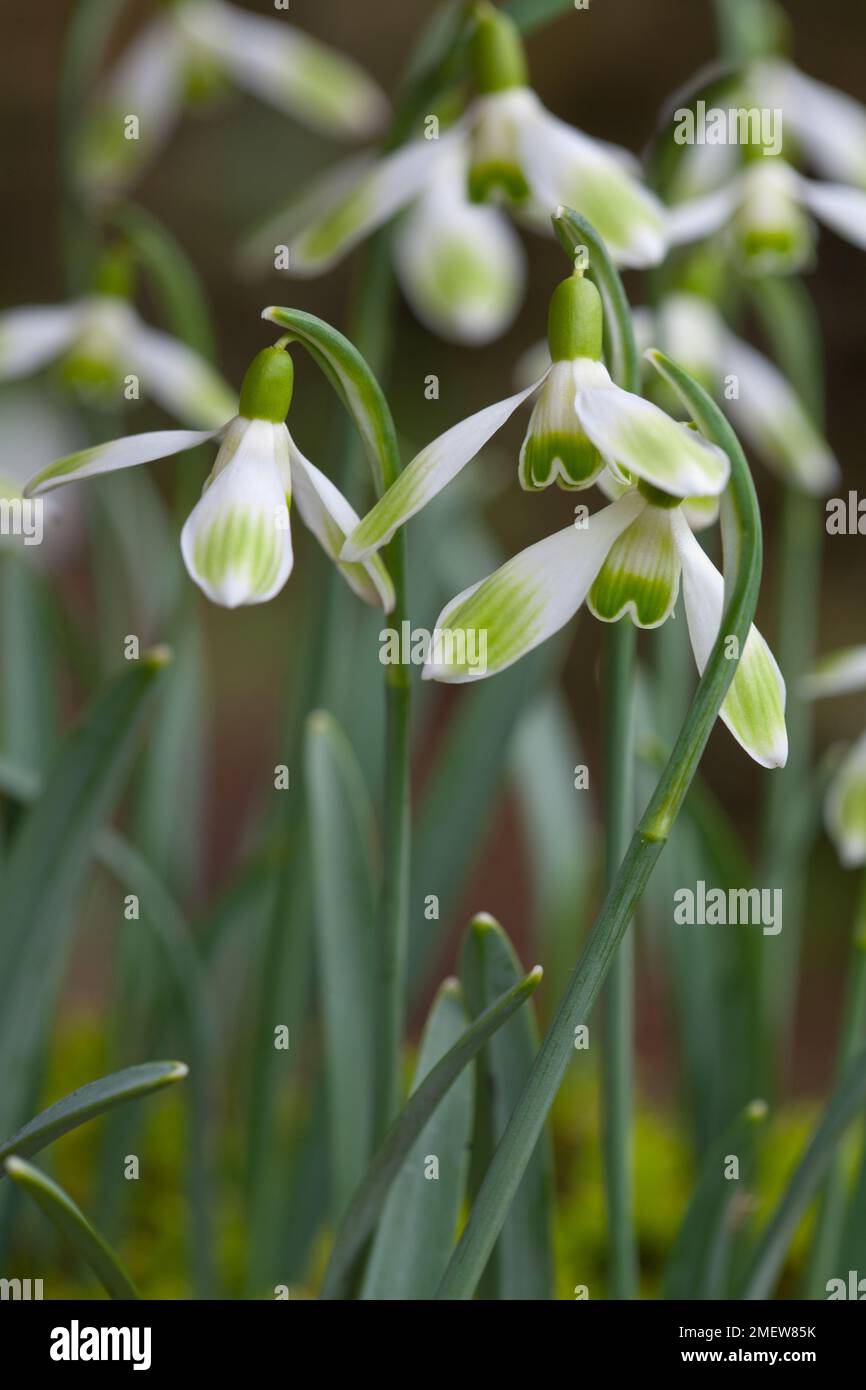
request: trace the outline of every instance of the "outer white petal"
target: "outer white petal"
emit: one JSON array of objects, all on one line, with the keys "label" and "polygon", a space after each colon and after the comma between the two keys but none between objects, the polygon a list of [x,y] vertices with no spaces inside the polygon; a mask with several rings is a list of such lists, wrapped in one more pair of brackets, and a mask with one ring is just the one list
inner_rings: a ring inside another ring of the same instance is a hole
[{"label": "outer white petal", "polygon": [[590,517],[585,527],[571,526],[524,550],[489,577],[461,593],[444,608],[433,629],[440,639],[423,671],[423,678],[455,683],[470,682],[504,670],[564,626],[581,606],[613,543],[646,504],[634,491]]},{"label": "outer white petal", "polygon": [[131,368],[139,374],[144,392],[171,413],[182,419],[204,426],[216,426],[237,412],[237,395],[224,380],[199,354],[170,336],[147,327],[139,322],[135,326],[124,348]]},{"label": "outer white petal", "polygon": [[27,375],[58,355],[71,343],[80,325],[82,308],[79,303],[57,306],[27,306],[0,313],[0,380],[10,380]]},{"label": "outer white petal", "polygon": [[712,391],[724,368],[725,327],[722,318],[709,300],[702,296],[678,291],[664,299],[659,309],[657,337],[667,355],[679,363],[707,389]]},{"label": "outer white petal", "polygon": [[[342,166],[328,182],[322,181],[310,193],[304,205],[309,211],[308,218],[287,242],[290,274],[310,277],[329,268],[371,232],[386,222],[421,192],[450,143],[460,137],[451,132],[439,141],[418,140],[396,150],[372,165],[365,162]],[[293,224],[301,219],[293,213]]]},{"label": "outer white petal", "polygon": [[834,231],[862,249],[866,249],[866,191],[840,184],[816,182],[800,178],[799,184],[805,203],[816,216]]},{"label": "outer white petal", "polygon": [[345,563],[338,559],[347,535],[358,525],[359,517],[351,505],[331,481],[302,454],[290,436],[290,455],[292,494],[302,519],[319,541],[325,551],[335,562],[352,589],[365,601],[391,612],[395,601],[394,589],[381,558],[377,555],[362,563]]},{"label": "outer white petal", "polygon": [[806,75],[787,62],[776,60],[757,65],[749,84],[759,93],[762,105],[783,109],[784,126],[789,127],[813,164],[828,178],[866,186],[866,107],[849,95]]},{"label": "outer white petal", "polygon": [[601,235],[615,260],[623,266],[642,267],[659,263],[666,253],[665,210],[659,200],[623,167],[621,155],[612,156],[609,148],[540,109],[523,122],[520,129],[522,167],[535,199],[551,212],[562,203],[586,217]]},{"label": "outer white petal", "polygon": [[847,867],[857,867],[866,864],[866,734],[864,734],[847,753],[829,785],[825,805],[825,824],[842,862]]},{"label": "outer white petal", "polygon": [[466,196],[466,162],[464,153],[456,144],[445,158],[436,164],[429,184],[397,231],[394,246],[397,272],[404,292],[418,317],[437,335],[461,343],[479,345],[492,341],[506,330],[517,313],[525,282],[525,262],[519,238],[506,218],[496,208],[471,203]]},{"label": "outer white petal", "polygon": [[866,645],[839,650],[819,660],[811,673],[804,677],[800,687],[804,696],[814,698],[841,695],[866,689]]},{"label": "outer white petal", "polygon": [[[736,673],[721,707],[720,716],[736,739],[755,761],[767,768],[785,766],[788,744],[784,717],[785,685],[781,672],[767,644],[756,628],[752,626],[739,658]],[[684,517],[675,512],[672,516],[672,527],[682,566],[682,586],[690,638],[698,669],[702,673],[719,632],[724,606],[724,580],[692,534]]]},{"label": "outer white petal", "polygon": [[350,58],[275,17],[258,16],[217,0],[207,0],[207,4],[184,4],[177,19],[196,44],[212,55],[239,85],[314,128],[338,136],[368,136],[375,133],[386,121],[389,107],[383,93],[361,67]]},{"label": "outer white petal", "polygon": [[[94,185],[115,188],[128,184],[162,147],[177,121],[183,100],[184,72],[188,54],[187,43],[170,16],[160,16],[153,20],[128,46],[96,100],[94,110],[86,122],[80,155],[84,178]],[[126,139],[125,122],[130,115],[138,119],[138,139]]]},{"label": "outer white petal", "polygon": [[772,363],[755,349],[732,334],[726,334],[724,347],[725,371],[737,377],[738,396],[725,399],[725,407],[737,430],[750,445],[758,450],[782,477],[815,494],[824,494],[839,478],[838,464],[826,441],[818,434],[801,402],[788,381]]},{"label": "outer white petal", "polygon": [[171,430],[144,433],[121,438],[74,453],[54,462],[31,479],[25,489],[25,496],[41,495],[68,483],[150,462],[192,449],[220,435],[222,431],[202,431]]},{"label": "outer white petal", "polygon": [[182,529],[181,544],[184,561],[192,578],[213,602],[229,608],[268,601],[282,589],[291,571],[293,560],[289,519],[290,498],[285,482],[289,475],[289,437],[285,426],[264,421],[238,419],[228,432],[204,491]]},{"label": "outer white petal", "polygon": [[603,364],[587,358],[580,358],[574,362],[575,408],[585,432],[604,456],[618,466],[675,496],[710,495],[721,493],[727,483],[730,465],[726,455],[696,432],[674,420],[649,401],[625,391],[614,384]]},{"label": "outer white petal", "polygon": [[736,177],[722,187],[669,208],[666,217],[666,237],[669,245],[678,245],[704,239],[730,223],[739,208],[742,196],[742,183],[740,178]]},{"label": "outer white petal", "polygon": [[444,488],[471,461],[525,400],[541,385],[540,381],[502,401],[487,407],[457,424],[426,446],[411,462],[355,529],[342,550],[343,560],[361,560],[388,542],[399,527],[414,515]]}]

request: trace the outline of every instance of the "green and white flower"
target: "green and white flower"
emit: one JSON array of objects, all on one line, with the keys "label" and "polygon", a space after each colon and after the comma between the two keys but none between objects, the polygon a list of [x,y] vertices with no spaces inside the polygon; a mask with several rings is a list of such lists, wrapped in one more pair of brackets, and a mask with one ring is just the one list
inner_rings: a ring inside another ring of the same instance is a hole
[{"label": "green and white flower", "polygon": [[182,421],[208,428],[222,421],[236,407],[236,395],[219,374],[201,356],[172,337],[145,324],[124,295],[99,290],[65,306],[23,306],[0,314],[0,382],[26,377],[52,361],[59,361],[64,380],[83,396],[96,403],[109,397],[114,405],[124,401],[127,378],[135,377],[141,392]]},{"label": "green and white flower", "polygon": [[[524,550],[492,575],[462,592],[446,606],[435,622],[440,652],[460,653],[461,644],[447,637],[472,632],[485,635],[486,665],[482,672],[478,666],[427,663],[423,678],[461,684],[503,671],[563,627],[584,603],[601,621],[614,622],[627,615],[637,627],[656,628],[673,615],[681,585],[689,634],[698,670],[702,672],[719,633],[724,604],[724,579],[698,543],[691,528],[686,502],[643,483],[631,486],[611,505]],[[738,659],[736,674],[719,713],[732,734],[755,761],[768,768],[783,766],[787,757],[784,679],[763,637],[753,626]]]},{"label": "green and white flower", "polygon": [[739,436],[781,477],[807,492],[822,496],[836,484],[841,472],[827,441],[819,433],[790,383],[770,360],[731,331],[711,301],[700,294],[678,291],[665,298],[655,313],[645,309],[634,314],[636,336],[643,347],[656,342],[712,394],[727,413]]},{"label": "green and white flower", "polygon": [[602,310],[600,297],[593,283],[577,272],[559,285],[551,300],[548,331],[550,361],[540,378],[523,390],[472,415],[426,446],[412,461],[350,536],[342,555],[357,561],[380,549],[406,521],[434,498],[480,451],[524,401],[538,395],[520,454],[518,475],[523,488],[535,490],[555,483],[579,491],[596,481],[607,463],[626,481],[640,479],[677,497],[718,496],[726,486],[730,466],[725,454],[694,431],[680,425],[652,403],[615,385],[602,361]]},{"label": "green and white flower", "polygon": [[[829,784],[824,805],[824,817],[827,831],[844,866],[857,867],[866,864],[866,732],[864,732],[845,753]],[[866,645],[843,650],[823,659],[803,682],[803,694],[813,698],[841,695],[866,690]]]},{"label": "green and white flower", "polygon": [[[99,189],[125,187],[165,144],[186,106],[220,83],[231,83],[320,132],[342,138],[362,138],[375,133],[387,118],[388,104],[380,89],[355,62],[276,16],[258,16],[220,0],[171,0],[128,46],[98,97],[81,149],[82,174]],[[130,138],[126,123],[133,116],[139,124],[134,138]]]},{"label": "green and white flower", "polygon": [[813,261],[816,235],[814,217],[854,244],[866,250],[866,192],[855,187],[806,179],[782,158],[757,156],[726,185],[701,197],[669,209],[666,235],[673,246],[702,239],[724,228],[742,268],[756,274],[792,273],[807,268]]},{"label": "green and white flower", "polygon": [[358,596],[389,611],[394,601],[393,586],[379,556],[361,563],[344,563],[339,557],[346,536],[358,522],[357,514],[335,486],[299,451],[285,424],[294,389],[291,357],[278,345],[258,353],[247,372],[241,389],[239,413],[215,431],[160,431],[122,438],[61,458],[31,479],[25,491],[27,496],[39,496],[68,483],[179,454],[214,439],[219,445],[216,461],[198,502],[184,525],[181,537],[182,556],[192,578],[212,601],[227,607],[265,602],[279,593],[292,571],[293,557],[289,516],[293,497],[304,521]]},{"label": "green and white flower", "polygon": [[528,83],[521,39],[509,18],[481,4],[472,41],[472,70],[478,95],[461,119],[435,138],[418,139],[376,161],[351,161],[324,177],[285,214],[278,214],[251,240],[247,261],[272,254],[275,234],[288,246],[288,273],[303,277],[323,273],[371,232],[403,210],[410,210],[395,239],[396,268],[405,294],[421,320],[448,339],[475,344],[490,341],[511,323],[522,293],[524,273],[519,243],[502,213],[507,210],[525,224],[549,233],[549,213],[562,202],[585,214],[604,239],[614,259],[623,266],[649,266],[665,256],[665,209],[640,182],[640,164],[625,150],[588,137],[547,112]]}]

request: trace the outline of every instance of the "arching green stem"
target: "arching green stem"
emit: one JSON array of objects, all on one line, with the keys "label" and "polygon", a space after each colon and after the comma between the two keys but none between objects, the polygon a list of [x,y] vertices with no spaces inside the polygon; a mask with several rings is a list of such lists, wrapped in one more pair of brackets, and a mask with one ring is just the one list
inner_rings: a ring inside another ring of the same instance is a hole
[{"label": "arching green stem", "polygon": [[643,815],[552,1022],[480,1190],[469,1221],[438,1291],[439,1299],[469,1299],[474,1292],[574,1052],[575,1028],[587,1021],[621,941],[681,807],[734,674],[736,664],[726,657],[727,638],[736,637],[738,651],[743,649],[754,614],[761,575],[762,537],[757,499],[746,461],[735,435],[712,400],[682,369],[658,352],[652,360],[681,397],[700,431],[729,454],[732,475],[723,504],[726,598],[720,629],[687,717],[668,762]]}]

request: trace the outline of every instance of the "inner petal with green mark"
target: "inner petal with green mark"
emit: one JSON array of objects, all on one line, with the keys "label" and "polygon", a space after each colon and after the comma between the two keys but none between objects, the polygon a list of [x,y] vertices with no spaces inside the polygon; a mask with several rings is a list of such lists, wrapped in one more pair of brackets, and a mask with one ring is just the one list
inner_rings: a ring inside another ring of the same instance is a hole
[{"label": "inner petal with green mark", "polygon": [[468,190],[471,201],[483,202],[495,194],[514,204],[524,202],[529,195],[529,187],[522,168],[519,139],[519,125],[524,110],[535,106],[534,94],[523,89],[510,89],[478,99],[476,106],[476,120],[470,139],[470,165],[468,179]]},{"label": "inner petal with green mark", "polygon": [[523,490],[541,490],[555,481],[564,489],[579,490],[592,484],[604,468],[604,461],[579,424],[574,404],[575,392],[572,362],[560,361],[554,363],[536,401],[520,453],[518,476]]},{"label": "inner petal with green mark", "polygon": [[673,538],[669,510],[648,505],[615,542],[589,592],[587,603],[594,615],[603,621],[613,622],[627,613],[635,625],[646,628],[657,627],[669,617],[675,605],[679,588],[680,564]]}]

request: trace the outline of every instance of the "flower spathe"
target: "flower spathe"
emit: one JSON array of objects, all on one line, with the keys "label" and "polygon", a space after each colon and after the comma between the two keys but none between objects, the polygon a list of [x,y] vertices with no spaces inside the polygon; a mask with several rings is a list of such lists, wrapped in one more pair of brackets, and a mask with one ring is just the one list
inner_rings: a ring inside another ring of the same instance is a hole
[{"label": "flower spathe", "polygon": [[[484,633],[487,660],[484,669],[468,664],[427,664],[422,676],[448,683],[464,683],[501,672],[562,628],[585,602],[594,616],[611,623],[627,615],[637,627],[654,628],[672,616],[681,586],[690,639],[698,670],[702,672],[718,635],[724,607],[724,581],[695,538],[679,501],[643,485],[629,488],[617,501],[521,552],[492,575],[458,595],[437,618],[435,628],[444,638],[438,650],[460,652],[466,644],[448,643],[448,634]],[[763,637],[753,626],[738,658],[736,672],[719,714],[733,735],[754,760],[767,768],[783,766],[787,757],[784,679]]]},{"label": "flower spathe", "polygon": [[[255,15],[223,0],[171,0],[129,45],[101,91],[85,133],[80,155],[84,177],[95,186],[115,188],[127,185],[164,145],[185,107],[197,93],[227,81],[326,135],[351,138],[373,135],[387,119],[388,105],[383,93],[355,61],[306,34],[279,16]],[[131,115],[139,122],[135,138],[128,138],[124,124]]]},{"label": "flower spathe", "polygon": [[361,564],[345,563],[338,558],[346,535],[357,523],[359,517],[339,491],[298,449],[285,424],[294,382],[291,359],[280,346],[261,351],[250,366],[241,389],[240,412],[214,432],[160,431],[123,438],[62,458],[35,476],[26,487],[27,496],[41,495],[67,483],[172,456],[215,439],[220,443],[215,463],[198,502],[182,528],[181,549],[188,572],[211,601],[229,608],[268,601],[283,588],[293,568],[293,555],[289,516],[293,499],[302,518],[353,589],[363,600],[390,610],[394,601],[393,587],[379,556]]},{"label": "flower spathe", "polygon": [[554,483],[575,491],[592,485],[607,462],[626,480],[637,478],[678,497],[719,495],[726,485],[730,466],[725,454],[694,431],[681,426],[652,403],[616,386],[600,359],[602,326],[600,298],[594,284],[577,272],[559,286],[552,297],[549,324],[550,366],[531,386],[467,418],[424,447],[351,534],[343,551],[344,559],[361,560],[388,542],[397,529],[441,491],[480,451],[524,401],[538,394],[521,451],[518,472],[521,484],[530,491]]},{"label": "flower spathe", "polygon": [[[866,864],[866,731],[845,752],[829,783],[824,804],[825,826],[844,867],[859,867]],[[843,650],[824,658],[803,682],[802,693],[811,698],[835,696],[866,690],[866,645]]]}]

